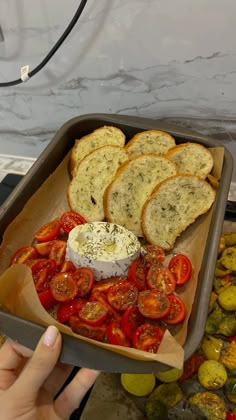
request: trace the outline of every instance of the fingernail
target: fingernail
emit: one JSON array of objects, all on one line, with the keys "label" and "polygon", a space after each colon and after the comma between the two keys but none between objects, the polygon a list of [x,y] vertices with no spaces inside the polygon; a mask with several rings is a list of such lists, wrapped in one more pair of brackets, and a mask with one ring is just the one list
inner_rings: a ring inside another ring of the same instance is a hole
[{"label": "fingernail", "polygon": [[59,332],[57,328],[54,326],[49,326],[46,331],[43,338],[43,343],[48,347],[52,347],[54,344],[57,338]]}]

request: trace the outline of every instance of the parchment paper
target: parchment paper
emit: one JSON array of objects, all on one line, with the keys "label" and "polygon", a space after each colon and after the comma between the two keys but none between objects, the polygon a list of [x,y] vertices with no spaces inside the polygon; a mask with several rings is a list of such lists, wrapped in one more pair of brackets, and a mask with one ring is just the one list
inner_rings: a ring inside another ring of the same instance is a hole
[{"label": "parchment paper", "polygon": [[[57,325],[59,330],[69,335],[76,336],[69,327],[59,323],[46,312],[40,303],[35,290],[31,273],[29,268],[23,265],[15,265],[9,268],[9,262],[12,255],[18,248],[31,244],[34,233],[42,225],[58,217],[65,211],[69,210],[66,193],[70,179],[68,167],[69,163],[69,153],[52,175],[48,178],[37,192],[30,199],[22,211],[6,229],[0,251],[0,305],[2,309],[31,321],[37,322],[45,326],[52,324]],[[180,236],[172,253],[183,252],[190,258],[193,266],[193,274],[191,280],[184,286],[178,289],[178,293],[185,303],[187,310],[187,316],[183,324],[170,333],[167,329],[157,354],[150,353],[118,346],[114,346],[81,337],[81,339],[94,343],[94,346],[101,346],[138,360],[152,360],[162,362],[174,367],[182,367],[184,356],[183,346],[186,336],[188,319],[190,315],[200,269],[211,219],[212,215],[212,209],[207,214],[203,215]],[[214,158],[214,168],[212,174],[215,179],[219,181],[222,167],[224,147],[210,149]]]}]

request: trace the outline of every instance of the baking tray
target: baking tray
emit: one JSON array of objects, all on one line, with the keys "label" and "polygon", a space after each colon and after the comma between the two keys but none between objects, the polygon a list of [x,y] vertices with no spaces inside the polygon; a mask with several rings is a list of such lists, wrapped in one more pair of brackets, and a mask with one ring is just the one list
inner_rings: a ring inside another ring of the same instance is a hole
[{"label": "baking tray", "polygon": [[[177,144],[190,141],[199,143],[207,147],[223,147],[219,142],[208,137],[183,128],[168,124],[166,121],[120,115],[106,114],[88,114],[73,118],[64,124],[30,169],[0,209],[0,238],[2,239],[5,229],[21,211],[28,200],[62,161],[74,144],[75,139],[79,138],[104,125],[113,125],[119,128],[125,133],[127,141],[137,133],[143,130],[156,129],[166,131],[173,135]],[[212,218],[199,277],[198,285],[188,325],[188,332],[184,347],[184,359],[187,360],[196,350],[203,336],[212,284],[219,243],[224,217],[233,168],[233,159],[229,151],[224,146],[224,159],[221,180],[214,205]],[[141,373],[164,370],[170,368],[166,365],[158,362],[148,361],[142,362],[102,348],[75,338],[63,334],[63,345],[60,361],[82,367],[87,365],[91,368],[114,372],[124,372]],[[0,331],[33,349],[41,335],[45,331],[45,327],[4,312],[0,310]]]}]

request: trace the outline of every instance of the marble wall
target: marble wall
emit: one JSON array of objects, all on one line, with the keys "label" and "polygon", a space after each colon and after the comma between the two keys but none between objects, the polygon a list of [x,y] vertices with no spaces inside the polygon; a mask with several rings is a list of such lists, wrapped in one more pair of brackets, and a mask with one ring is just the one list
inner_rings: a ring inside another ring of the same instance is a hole
[{"label": "marble wall", "polygon": [[[64,44],[45,68],[27,83],[9,88],[0,88],[0,153],[13,153],[37,157],[48,143],[57,129],[67,120],[79,114],[102,112],[134,115],[155,118],[164,117],[222,138],[231,147],[236,134],[236,69],[235,24],[236,4],[234,0],[94,0],[89,0],[80,20]],[[79,1],[71,0],[0,0],[0,21],[5,41],[0,43],[0,82],[19,78],[21,66],[29,63],[31,71],[43,59],[62,33],[77,8]]]}]

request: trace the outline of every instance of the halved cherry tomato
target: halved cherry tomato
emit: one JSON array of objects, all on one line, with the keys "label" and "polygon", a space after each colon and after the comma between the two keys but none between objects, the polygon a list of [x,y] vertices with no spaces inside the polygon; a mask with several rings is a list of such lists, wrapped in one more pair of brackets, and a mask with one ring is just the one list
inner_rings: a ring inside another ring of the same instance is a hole
[{"label": "halved cherry tomato", "polygon": [[231,335],[233,336],[227,336],[226,339],[231,342],[236,341],[236,335]]},{"label": "halved cherry tomato", "polygon": [[181,382],[188,379],[194,375],[198,370],[200,366],[206,359],[203,355],[195,353],[188,359],[188,360],[184,362],[184,371],[179,380]]},{"label": "halved cherry tomato", "polygon": [[166,294],[170,294],[174,292],[176,286],[176,282],[174,276],[169,269],[164,267],[159,267],[154,265],[150,267],[150,268],[147,275],[147,284],[150,289],[154,289],[163,290]]},{"label": "halved cherry tomato", "polygon": [[144,323],[145,319],[136,306],[134,308],[134,306],[126,309],[126,310],[123,314],[121,320],[121,327],[126,336],[130,339],[132,339],[134,331],[142,324]]},{"label": "halved cherry tomato", "polygon": [[39,228],[34,235],[34,237],[37,241],[41,242],[45,242],[50,241],[58,237],[58,236],[60,232],[61,225],[59,220],[53,220]]},{"label": "halved cherry tomato", "polygon": [[54,298],[51,293],[50,289],[43,291],[39,293],[38,294],[39,299],[43,307],[47,310],[51,309],[54,306],[58,303]]},{"label": "halved cherry tomato", "polygon": [[68,272],[75,271],[76,269],[76,268],[72,262],[73,261],[68,260],[66,262],[65,260],[62,264],[61,269],[60,267],[60,272]]},{"label": "halved cherry tomato", "polygon": [[33,278],[37,292],[41,292],[46,290],[49,289],[52,276],[56,273],[56,263],[54,260],[46,259],[39,259],[34,261],[36,262],[31,264],[31,269]]},{"label": "halved cherry tomato", "polygon": [[59,322],[63,323],[67,321],[70,317],[70,316],[74,314],[78,314],[78,313],[87,302],[87,300],[85,299],[79,298],[75,298],[75,299],[69,302],[64,302],[60,303],[60,304],[57,311],[57,318]]},{"label": "halved cherry tomato", "polygon": [[190,261],[186,255],[182,254],[178,254],[174,256],[173,256],[170,261],[168,267],[169,269],[173,274],[176,280],[176,284],[178,285],[182,285],[186,283],[191,277],[192,273],[192,266]]},{"label": "halved cherry tomato", "polygon": [[226,414],[226,420],[236,420],[236,414],[233,413],[228,411]]},{"label": "halved cherry tomato", "polygon": [[58,240],[54,240],[50,250],[49,257],[51,259],[55,260],[56,262],[57,267],[59,267],[63,264],[65,260],[66,248],[66,242],[64,241]]},{"label": "halved cherry tomato", "polygon": [[144,251],[143,256],[143,260],[145,264],[149,267],[152,265],[162,265],[164,261],[165,257],[165,254],[163,249],[156,245],[145,245],[143,248]]},{"label": "halved cherry tomato", "polygon": [[157,353],[159,347],[164,334],[164,330],[158,326],[156,325],[146,323],[144,324],[143,324],[137,328],[133,335],[133,347],[137,349],[153,353]]},{"label": "halved cherry tomato", "polygon": [[78,287],[78,296],[83,297],[90,293],[94,283],[94,274],[92,270],[88,268],[84,267],[83,267],[76,269],[73,273],[73,277],[77,283]]},{"label": "halved cherry tomato", "polygon": [[109,290],[107,295],[108,301],[113,308],[119,311],[121,310],[125,310],[130,306],[134,306],[138,298],[138,290],[133,284],[126,280],[126,281],[119,282],[113,285]]},{"label": "halved cherry tomato", "polygon": [[93,293],[95,290],[103,292],[107,292],[110,288],[110,287],[116,283],[120,282],[126,279],[119,276],[115,276],[106,279],[100,280],[95,283],[93,287]]},{"label": "halved cherry tomato", "polygon": [[49,241],[47,242],[38,243],[34,244],[34,245],[37,250],[39,254],[39,255],[44,256],[45,256],[49,255],[51,247],[52,247],[53,241]]},{"label": "halved cherry tomato", "polygon": [[88,302],[83,306],[79,312],[79,317],[81,320],[89,325],[93,326],[97,326],[103,324],[103,323],[107,317],[109,312],[107,305],[97,301],[98,302]]},{"label": "halved cherry tomato", "polygon": [[162,318],[168,314],[170,310],[171,305],[167,295],[166,294],[166,293],[161,290],[145,290],[141,292],[140,291],[138,298],[138,308],[142,315],[148,318],[155,319]]},{"label": "halved cherry tomato", "polygon": [[77,213],[72,211],[68,211],[63,213],[60,219],[62,230],[63,228],[64,232],[68,233],[75,227],[81,224],[83,224],[87,222],[84,218],[84,217]]},{"label": "halved cherry tomato", "polygon": [[130,265],[128,270],[128,274],[127,276],[129,281],[133,283],[137,288],[139,290],[145,290],[146,288],[146,280],[147,268],[142,258],[136,258]]},{"label": "halved cherry tomato", "polygon": [[20,248],[12,255],[10,262],[10,266],[13,264],[18,264],[16,263],[22,264],[26,263],[28,260],[37,258],[38,257],[38,253],[35,247],[33,246],[25,246]]},{"label": "halved cherry tomato", "polygon": [[74,333],[87,337],[94,340],[103,341],[105,336],[107,327],[105,325],[99,326],[91,326],[81,321],[79,317],[76,315],[72,315],[69,319],[68,321],[71,328]]},{"label": "halved cherry tomato", "polygon": [[177,324],[181,322],[185,319],[186,313],[186,308],[184,303],[179,296],[172,294],[174,295],[169,295],[168,297],[171,303],[170,311],[169,312],[166,316],[162,318],[162,321],[168,324]]},{"label": "halved cherry tomato", "polygon": [[121,317],[120,313],[113,308],[108,302],[106,293],[101,291],[94,288],[93,289],[89,299],[90,302],[100,302],[107,306],[108,309],[111,316],[114,320],[119,320],[120,322]]},{"label": "halved cherry tomato", "polygon": [[107,335],[106,333],[108,343],[122,346],[129,347],[131,346],[131,342],[130,341],[120,327],[119,323],[115,322],[112,322],[108,325],[107,330]]},{"label": "halved cherry tomato", "polygon": [[75,298],[78,292],[78,286],[77,282],[73,277],[72,273],[58,273],[52,277],[50,284],[50,289],[54,298],[59,302],[64,302],[72,300]]}]

